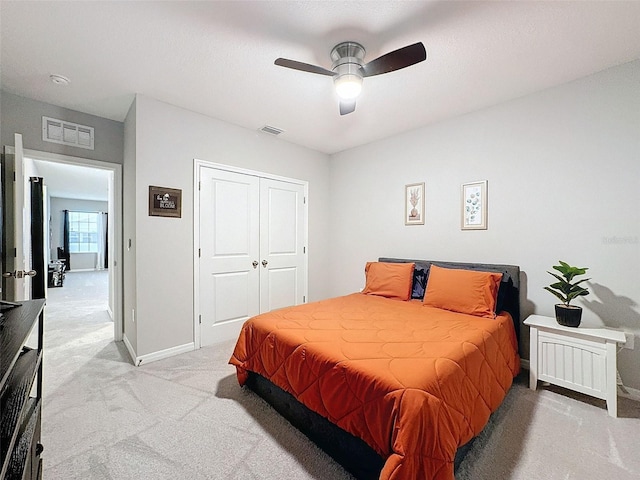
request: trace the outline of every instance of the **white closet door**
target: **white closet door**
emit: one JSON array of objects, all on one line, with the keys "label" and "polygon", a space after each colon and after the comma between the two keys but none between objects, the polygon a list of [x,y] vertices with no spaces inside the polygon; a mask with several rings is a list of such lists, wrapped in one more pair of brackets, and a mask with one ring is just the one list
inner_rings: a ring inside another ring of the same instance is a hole
[{"label": "white closet door", "polygon": [[227,340],[236,337],[244,321],[259,313],[259,277],[261,267],[259,263],[259,177],[201,167],[200,172],[200,263],[199,310],[201,317],[200,342],[202,346]]},{"label": "white closet door", "polygon": [[304,189],[303,185],[262,178],[260,178],[260,308],[261,312],[303,303],[305,290],[306,272],[304,255],[305,221]]}]

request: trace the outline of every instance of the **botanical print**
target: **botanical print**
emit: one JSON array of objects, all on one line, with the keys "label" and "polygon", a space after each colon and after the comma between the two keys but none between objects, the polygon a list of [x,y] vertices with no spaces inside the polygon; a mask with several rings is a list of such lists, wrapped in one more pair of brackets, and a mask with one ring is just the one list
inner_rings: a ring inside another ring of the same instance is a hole
[{"label": "botanical print", "polygon": [[479,181],[462,184],[462,212],[461,219],[462,223],[461,228],[464,230],[487,230],[487,180]]},{"label": "botanical print", "polygon": [[418,221],[420,220],[420,214],[416,207],[420,198],[420,189],[417,187],[410,190],[410,196],[409,201],[413,208],[411,210],[409,216],[409,220]]},{"label": "botanical print", "polygon": [[424,217],[425,201],[424,197],[425,193],[425,183],[416,183],[414,184],[409,184],[405,186],[405,225],[424,225]]},{"label": "botanical print", "polygon": [[465,194],[465,225],[482,225],[482,216],[481,211],[483,199],[482,199],[481,185],[466,187]]}]

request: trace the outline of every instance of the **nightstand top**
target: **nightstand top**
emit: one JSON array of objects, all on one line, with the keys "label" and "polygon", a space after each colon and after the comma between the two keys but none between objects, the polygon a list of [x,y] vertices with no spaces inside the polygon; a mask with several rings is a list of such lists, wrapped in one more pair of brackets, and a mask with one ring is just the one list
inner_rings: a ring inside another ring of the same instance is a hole
[{"label": "nightstand top", "polygon": [[620,343],[626,343],[626,338],[624,334],[621,330],[606,327],[598,328],[586,327],[582,326],[576,327],[568,327],[558,324],[555,318],[541,315],[531,315],[523,322],[525,325],[552,330],[558,332],[564,332],[575,335],[582,335],[590,337],[613,341]]}]

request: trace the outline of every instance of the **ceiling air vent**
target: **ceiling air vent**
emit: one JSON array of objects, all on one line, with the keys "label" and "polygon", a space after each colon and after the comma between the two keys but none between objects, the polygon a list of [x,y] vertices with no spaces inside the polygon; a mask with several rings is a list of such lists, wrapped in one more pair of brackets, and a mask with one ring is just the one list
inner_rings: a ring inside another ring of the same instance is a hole
[{"label": "ceiling air vent", "polygon": [[94,150],[94,128],[73,123],[61,120],[43,116],[42,119],[42,137],[43,141],[55,143],[87,149]]},{"label": "ceiling air vent", "polygon": [[272,126],[266,125],[259,130],[265,133],[270,134],[276,136],[284,132],[282,130]]}]

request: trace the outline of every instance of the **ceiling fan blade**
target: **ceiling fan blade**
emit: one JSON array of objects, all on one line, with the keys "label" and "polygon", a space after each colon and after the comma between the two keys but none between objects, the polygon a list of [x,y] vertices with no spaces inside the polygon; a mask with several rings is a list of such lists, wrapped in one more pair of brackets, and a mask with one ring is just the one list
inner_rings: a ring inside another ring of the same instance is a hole
[{"label": "ceiling fan blade", "polygon": [[351,113],[355,111],[356,103],[355,99],[353,100],[341,100],[340,103],[340,115],[345,115]]},{"label": "ceiling fan blade", "polygon": [[280,66],[306,72],[319,74],[331,76],[335,76],[337,74],[334,72],[326,69],[322,67],[309,64],[292,60],[281,58],[275,60],[274,64]]},{"label": "ceiling fan blade", "polygon": [[426,50],[423,43],[419,42],[414,44],[401,48],[381,56],[362,66],[361,69],[364,77],[372,76],[390,72],[410,66],[423,61],[426,59]]}]

